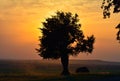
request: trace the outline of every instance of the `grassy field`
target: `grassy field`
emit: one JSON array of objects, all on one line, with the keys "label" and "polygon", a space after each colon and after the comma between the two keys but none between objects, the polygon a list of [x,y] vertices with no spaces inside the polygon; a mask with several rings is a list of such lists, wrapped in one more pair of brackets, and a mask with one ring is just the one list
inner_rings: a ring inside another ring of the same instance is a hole
[{"label": "grassy field", "polygon": [[[106,79],[117,77],[117,80],[120,75],[120,63],[114,62],[108,62],[96,60],[86,61],[78,61],[74,60],[70,61],[69,70],[70,68],[71,75],[69,76],[61,76],[60,74],[62,69],[61,64],[59,60],[58,61],[54,61],[48,60],[50,61],[42,60],[22,60],[24,61],[18,60],[1,60],[0,63],[0,81],[102,81],[106,81]],[[79,74],[75,73],[75,70],[79,67],[88,67],[88,68],[90,71],[90,73],[81,73]],[[120,81],[120,79],[118,80],[119,81]]]},{"label": "grassy field", "polygon": [[107,78],[115,77],[119,77],[120,75],[116,74],[108,74],[110,75],[106,74],[108,75],[104,74],[73,74],[69,76],[63,76],[52,74],[45,74],[41,75],[37,74],[8,74],[4,75],[6,74],[1,74],[0,77],[0,81],[97,81],[98,79],[98,81],[102,80],[102,81]]}]

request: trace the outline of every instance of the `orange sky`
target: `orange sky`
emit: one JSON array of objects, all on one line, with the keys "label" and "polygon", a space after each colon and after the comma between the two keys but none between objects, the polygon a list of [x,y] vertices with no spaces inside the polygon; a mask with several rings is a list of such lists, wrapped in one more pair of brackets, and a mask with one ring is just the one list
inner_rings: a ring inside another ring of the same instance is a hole
[{"label": "orange sky", "polygon": [[42,27],[41,22],[58,10],[67,11],[78,14],[80,19],[80,23],[82,24],[82,29],[86,36],[88,36],[92,34],[94,34],[96,38],[96,41],[94,47],[95,48],[92,54],[92,55],[81,54],[77,57],[69,57],[72,59],[97,59],[115,61],[120,61],[120,45],[116,39],[116,35],[117,29],[116,31],[115,27],[120,21],[120,14],[112,14],[110,19],[103,19],[102,12],[100,8],[102,0],[0,0],[0,48],[0,59],[41,59],[38,55],[35,50],[38,46],[37,44],[39,43],[38,38],[40,35],[38,28]]}]

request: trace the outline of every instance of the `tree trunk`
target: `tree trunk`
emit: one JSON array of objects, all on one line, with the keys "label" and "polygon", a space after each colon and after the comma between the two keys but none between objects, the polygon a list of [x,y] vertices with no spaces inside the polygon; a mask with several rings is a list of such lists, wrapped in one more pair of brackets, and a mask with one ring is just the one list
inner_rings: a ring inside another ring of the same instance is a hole
[{"label": "tree trunk", "polygon": [[69,61],[69,56],[67,54],[63,54],[61,57],[61,61],[63,69],[62,73],[60,74],[63,75],[69,75],[70,74],[69,71],[68,67]]}]

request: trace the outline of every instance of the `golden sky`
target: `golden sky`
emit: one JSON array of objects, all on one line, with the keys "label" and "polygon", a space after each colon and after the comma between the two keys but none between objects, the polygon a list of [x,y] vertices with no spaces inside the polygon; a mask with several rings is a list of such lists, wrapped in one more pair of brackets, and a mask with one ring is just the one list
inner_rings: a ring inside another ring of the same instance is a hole
[{"label": "golden sky", "polygon": [[110,19],[103,19],[102,12],[101,8],[100,8],[102,0],[0,0],[0,59],[41,59],[38,55],[35,50],[38,46],[37,44],[39,44],[38,37],[40,34],[38,28],[42,27],[41,22],[58,10],[67,11],[78,14],[80,19],[80,23],[82,24],[82,29],[85,35],[88,36],[92,34],[94,34],[96,38],[96,41],[94,47],[95,48],[92,54],[92,55],[81,54],[77,57],[69,57],[72,59],[96,59],[105,60],[116,61],[120,61],[120,45],[116,39],[116,35],[117,31],[115,27],[120,21],[120,14],[112,14]]}]

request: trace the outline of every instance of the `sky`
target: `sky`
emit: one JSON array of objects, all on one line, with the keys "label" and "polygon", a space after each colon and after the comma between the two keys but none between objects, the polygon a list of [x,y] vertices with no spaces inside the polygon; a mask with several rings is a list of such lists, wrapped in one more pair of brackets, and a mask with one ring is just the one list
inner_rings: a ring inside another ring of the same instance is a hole
[{"label": "sky", "polygon": [[120,14],[111,14],[111,17],[107,19],[103,19],[101,4],[102,0],[0,0],[0,59],[42,59],[38,54],[35,49],[35,48],[39,48],[38,43],[39,45],[39,38],[38,38],[41,34],[38,28],[42,27],[42,22],[47,18],[54,14],[56,11],[61,10],[67,12],[72,12],[73,14],[77,13],[79,16],[80,22],[82,26],[81,30],[82,29],[86,37],[87,36],[94,35],[96,39],[94,46],[94,49],[92,54],[87,54],[81,53],[77,56],[70,56],[70,59],[85,60],[96,60],[115,61],[119,61],[120,63],[120,44],[116,39],[116,35],[117,31],[115,28],[120,21]]}]

